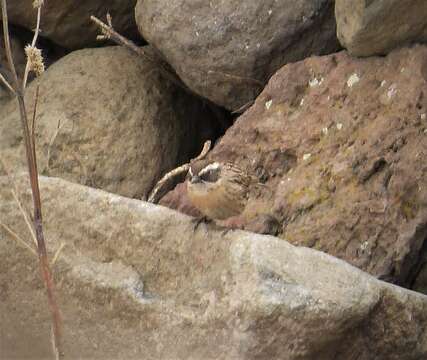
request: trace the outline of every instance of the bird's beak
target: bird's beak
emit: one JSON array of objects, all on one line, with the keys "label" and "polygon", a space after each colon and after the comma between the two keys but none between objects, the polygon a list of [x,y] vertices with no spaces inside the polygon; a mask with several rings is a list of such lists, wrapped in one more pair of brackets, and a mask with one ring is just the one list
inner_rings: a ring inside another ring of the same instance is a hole
[{"label": "bird's beak", "polygon": [[192,176],[190,180],[191,183],[199,183],[201,182],[201,178],[199,176],[195,175],[196,176]]}]

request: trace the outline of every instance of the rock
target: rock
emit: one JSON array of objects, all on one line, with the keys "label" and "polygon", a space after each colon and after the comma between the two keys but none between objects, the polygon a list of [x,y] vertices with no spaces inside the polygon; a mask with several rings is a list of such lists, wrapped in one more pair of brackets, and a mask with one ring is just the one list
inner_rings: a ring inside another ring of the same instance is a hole
[{"label": "rock", "polygon": [[194,217],[203,217],[200,211],[192,205],[187,195],[187,183],[180,183],[175,187],[174,191],[169,192],[160,200],[159,204],[175,209],[181,212]]},{"label": "rock", "polygon": [[246,231],[254,232],[260,234],[268,234],[277,235],[280,230],[280,225],[277,219],[272,216],[268,214],[261,214],[256,217],[250,222],[246,226]]},{"label": "rock", "polygon": [[[154,65],[119,46],[76,51],[56,62],[40,79],[40,95],[36,125],[36,139],[40,173],[57,176],[131,197],[140,197],[147,193],[164,173],[184,162],[199,152],[205,139],[212,138],[212,123],[208,108],[200,101],[185,93],[163,77]],[[10,102],[0,110],[0,150],[9,167],[26,166],[20,124],[15,102]],[[28,113],[32,114],[33,101],[36,85],[31,83],[27,96]]]},{"label": "rock", "polygon": [[[129,36],[134,36],[137,32],[134,17],[134,8],[137,0],[93,0],[79,1],[77,5],[75,0],[49,0],[44,2],[42,9],[41,24],[42,36],[48,38],[57,44],[69,49],[77,49],[97,45],[96,36],[100,34],[99,29],[90,20],[90,16],[93,15],[105,21],[106,14],[110,13],[112,17],[115,30],[122,34]],[[8,15],[11,24],[21,26],[31,30],[35,28],[37,16],[37,12],[32,5],[33,1],[27,0],[14,0],[8,2]]]},{"label": "rock", "polygon": [[[12,54],[16,70],[19,76],[23,75],[25,70],[26,60],[24,49],[24,44],[18,36],[15,36],[12,31],[10,34],[10,39]],[[7,60],[4,45],[3,31],[0,26],[0,74],[12,85],[12,79]],[[1,80],[0,83],[0,104],[8,101],[11,97],[9,90],[8,91],[6,87]]]},{"label": "rock", "polygon": [[[12,50],[12,55],[19,80],[21,83],[25,71],[26,63],[25,46],[32,42],[34,33],[25,29],[12,26],[9,27],[9,34]],[[46,69],[59,59],[67,54],[67,50],[60,47],[54,44],[45,38],[39,37],[37,42],[37,46],[41,51]],[[13,84],[12,75],[10,71],[4,47],[3,31],[0,26],[0,73],[8,80],[10,84]],[[1,108],[1,102],[5,103],[12,98],[11,94],[6,88],[0,80],[0,110]],[[28,76],[27,83],[28,84],[34,79],[34,75],[31,71]]]},{"label": "rock", "polygon": [[236,110],[250,102],[260,93],[270,76],[285,63],[300,60],[312,54],[324,54],[336,51],[338,44],[335,33],[335,20],[333,14],[333,0],[301,1],[297,2],[288,0],[247,1],[243,2],[235,0],[216,2],[182,0],[173,2],[165,0],[138,0],[135,11],[137,24],[140,32],[149,43],[158,49],[192,91],[230,110]]},{"label": "rock", "polygon": [[295,244],[316,248],[338,257],[378,277],[407,286],[412,286],[424,261],[420,251],[427,236],[427,181],[424,157],[427,151],[427,46],[417,46],[392,52],[385,58],[354,59],[345,52],[323,57],[313,57],[297,63],[286,65],[272,77],[268,85],[250,109],[240,116],[208,156],[208,160],[235,162],[265,183],[272,193],[258,194],[252,189],[247,210],[247,224],[263,214],[272,215],[280,221],[279,236]]},{"label": "rock", "polygon": [[392,49],[406,45],[415,42],[427,42],[427,2],[424,0],[392,0],[385,1],[379,0],[370,1],[358,0],[350,2],[346,0],[336,0],[335,10],[337,25],[337,35],[342,45],[352,54],[358,56],[366,56],[389,53]]},{"label": "rock", "polygon": [[[345,359],[421,359],[427,357],[427,297],[377,280],[344,262],[312,249],[293,246],[281,239],[233,230],[224,236],[212,226],[200,225],[196,232],[189,218],[166,208],[125,198],[58,179],[40,177],[45,219],[45,231],[50,257],[63,245],[54,266],[57,292],[64,320],[64,347],[66,358],[112,358],[119,354],[121,358],[176,359],[301,359],[309,360]],[[36,258],[0,229],[0,311],[2,318],[0,338],[3,357],[49,358],[50,354],[49,316],[43,287],[40,280]],[[0,219],[26,240],[30,239],[20,212],[9,190],[10,185],[3,177],[0,181]],[[24,204],[30,204],[27,177],[19,177],[15,179]]]}]

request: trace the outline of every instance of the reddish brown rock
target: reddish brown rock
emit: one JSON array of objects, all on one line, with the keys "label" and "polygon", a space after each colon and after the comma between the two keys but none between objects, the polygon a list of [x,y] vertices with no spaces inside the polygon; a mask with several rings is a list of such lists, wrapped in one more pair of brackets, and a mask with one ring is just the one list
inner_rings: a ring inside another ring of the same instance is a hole
[{"label": "reddish brown rock", "polygon": [[328,56],[310,58],[301,62],[287,65],[277,72],[251,108],[241,116],[209,155],[210,159],[234,161],[258,176],[271,190],[274,196],[259,195],[253,192],[245,213],[249,225],[259,214],[275,216],[280,222],[279,236],[295,244],[316,248],[341,258],[379,277],[405,285],[411,285],[418,273],[423,271],[420,250],[427,235],[427,168],[425,159],[427,154],[427,46],[418,46],[397,51],[384,58],[353,59],[344,52]]},{"label": "reddish brown rock", "polygon": [[186,183],[180,183],[175,187],[174,191],[169,192],[160,200],[160,204],[177,210],[191,216],[198,217],[203,216],[191,203],[187,195],[187,188]]}]

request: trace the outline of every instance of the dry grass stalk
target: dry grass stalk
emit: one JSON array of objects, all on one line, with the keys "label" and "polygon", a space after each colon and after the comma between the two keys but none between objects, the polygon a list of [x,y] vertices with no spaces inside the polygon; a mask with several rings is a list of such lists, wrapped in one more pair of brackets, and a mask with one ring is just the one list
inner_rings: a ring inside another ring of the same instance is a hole
[{"label": "dry grass stalk", "polygon": [[261,90],[264,86],[263,82],[253,78],[245,77],[227,73],[219,71],[212,70],[208,70],[208,74],[215,74],[223,76],[229,79],[235,80],[237,82],[241,82],[246,83],[244,82],[251,83],[257,86],[258,86]]},{"label": "dry grass stalk", "polygon": [[191,161],[201,160],[205,157],[210,150],[211,146],[211,140],[206,141],[200,154],[195,158],[188,163],[182,165],[174,169],[163,176],[161,180],[159,180],[151,192],[147,200],[147,201],[155,204],[159,201],[166,191],[170,190],[168,187],[169,184],[173,183],[173,179],[185,173],[188,173]]},{"label": "dry grass stalk", "polygon": [[18,243],[22,245],[34,255],[37,256],[37,253],[33,246],[30,245],[9,227],[5,224],[1,222],[0,221],[0,226]]},{"label": "dry grass stalk", "polygon": [[51,150],[56,139],[59,134],[60,130],[68,123],[69,119],[61,123],[60,119],[59,118],[55,132],[52,136],[49,142],[47,151],[46,162],[46,169],[49,170],[50,168]]},{"label": "dry grass stalk", "polygon": [[100,35],[96,38],[99,40],[104,40],[108,39],[113,41],[117,44],[123,46],[127,48],[138,55],[144,58],[160,69],[159,70],[167,79],[187,92],[194,94],[179,78],[172,70],[168,68],[158,60],[149,55],[143,48],[139,47],[133,42],[115,31],[112,25],[112,19],[110,15],[111,14],[107,14],[107,24],[103,22],[95,16],[91,16],[90,18],[101,30],[102,35]]},{"label": "dry grass stalk", "polygon": [[22,204],[22,203],[19,198],[19,193],[17,185],[12,176],[8,166],[7,167],[6,163],[2,157],[0,157],[0,163],[2,166],[8,178],[9,184],[11,184],[13,188],[11,192],[25,222],[30,233],[34,243],[37,245],[37,241],[33,226],[32,225],[30,218],[27,211]]},{"label": "dry grass stalk", "polygon": [[[30,46],[31,48],[35,48],[38,37],[40,31],[41,11],[42,6],[44,1],[42,0],[35,0],[33,3],[33,7],[37,9],[37,16],[36,27],[32,42]],[[27,61],[27,63],[25,69],[23,81],[23,88],[25,89],[27,82],[29,73],[31,70],[31,65],[32,65],[30,61]],[[44,65],[43,68],[44,70]]]},{"label": "dry grass stalk", "polygon": [[66,243],[61,243],[60,247],[58,248],[53,257],[51,263],[51,267],[53,267],[56,263],[56,262],[58,259],[63,249],[66,245]]},{"label": "dry grass stalk", "polygon": [[[115,31],[112,25],[112,19],[108,12],[106,16],[107,20],[107,24],[103,22],[94,16],[89,17],[101,30],[102,35],[98,35],[96,39],[103,41],[108,39],[114,41],[114,42],[127,48],[151,62],[157,66],[159,66],[160,71],[171,81],[186,91],[197,97],[201,95],[196,94],[186,86],[176,74],[176,73],[164,66],[159,61],[149,55],[141,48],[134,43]],[[211,74],[216,74],[240,83],[250,83],[262,89],[265,85],[263,82],[253,78],[245,77],[227,73],[213,70],[205,71],[195,68],[192,69],[207,74],[207,76]],[[241,108],[233,110],[233,113],[242,113]],[[248,105],[246,104],[242,106]]]},{"label": "dry grass stalk", "polygon": [[0,72],[0,82],[1,82],[7,87],[9,91],[11,91],[12,94],[15,94],[15,92],[12,87],[2,74]]},{"label": "dry grass stalk", "polygon": [[34,229],[32,225],[28,215],[21,202],[18,197],[16,190],[12,190],[12,193],[15,200],[18,206],[22,216],[30,232],[32,240],[37,247],[37,239],[35,234]]},{"label": "dry grass stalk", "polygon": [[233,114],[240,114],[244,112],[253,105],[254,101],[255,100],[252,100],[248,102],[242,105],[242,106],[231,112]]},{"label": "dry grass stalk", "polygon": [[[49,307],[52,317],[52,339],[54,352],[57,359],[62,356],[61,345],[61,320],[59,308],[54,293],[53,279],[49,264],[43,230],[42,213],[42,209],[39,185],[35,147],[34,132],[30,131],[24,95],[28,73],[34,70],[38,76],[44,67],[40,54],[35,46],[38,37],[39,31],[41,12],[43,1],[37,0],[32,4],[38,9],[38,18],[37,25],[31,47],[31,51],[27,52],[27,56],[26,74],[21,84],[19,82],[12,55],[9,33],[7,9],[7,0],[1,0],[2,17],[4,38],[6,55],[9,67],[12,74],[12,87],[18,102],[19,110],[25,145],[27,162],[30,180],[33,201],[34,219],[34,226],[37,242],[37,247],[40,267],[47,294]],[[30,125],[34,129],[34,123]]]}]

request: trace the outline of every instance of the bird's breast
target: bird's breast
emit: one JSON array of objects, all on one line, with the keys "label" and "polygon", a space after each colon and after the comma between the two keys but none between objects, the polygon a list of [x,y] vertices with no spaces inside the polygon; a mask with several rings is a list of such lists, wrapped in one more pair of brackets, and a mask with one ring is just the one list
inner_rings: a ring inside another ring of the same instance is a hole
[{"label": "bird's breast", "polygon": [[243,210],[245,205],[244,196],[235,189],[228,188],[223,186],[203,186],[203,184],[188,184],[188,196],[193,205],[209,218],[221,220],[240,214]]}]

